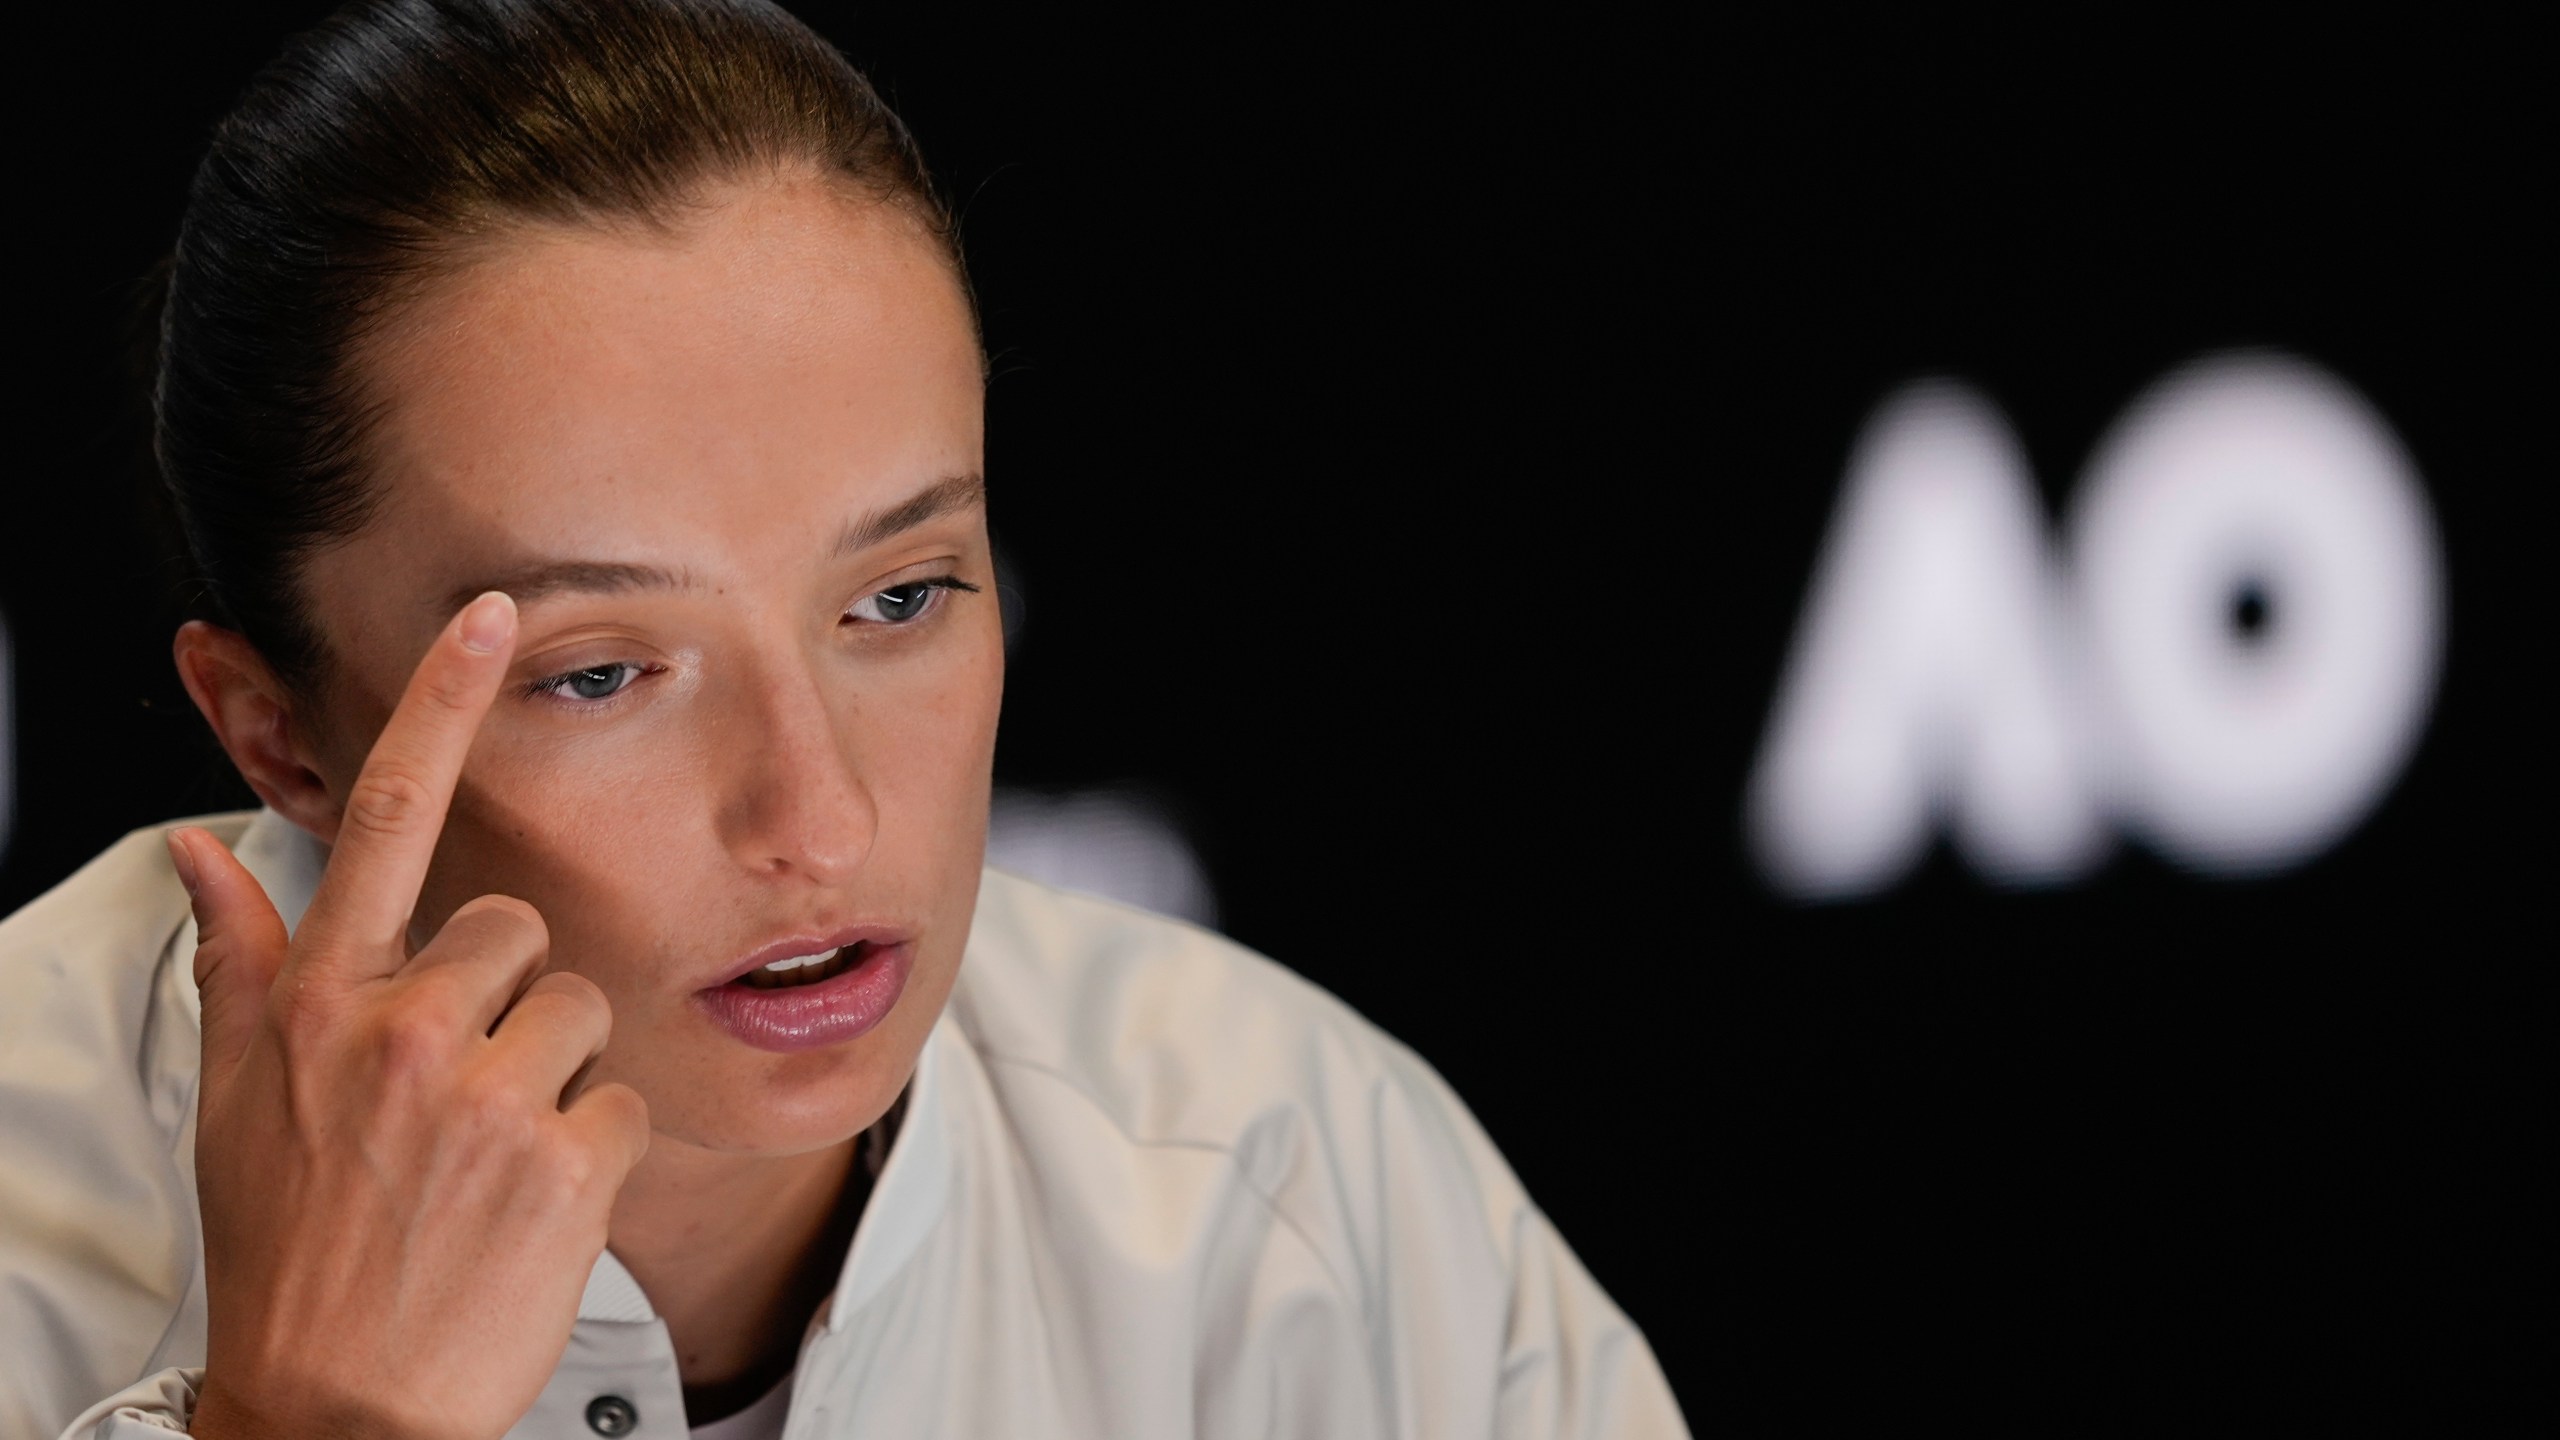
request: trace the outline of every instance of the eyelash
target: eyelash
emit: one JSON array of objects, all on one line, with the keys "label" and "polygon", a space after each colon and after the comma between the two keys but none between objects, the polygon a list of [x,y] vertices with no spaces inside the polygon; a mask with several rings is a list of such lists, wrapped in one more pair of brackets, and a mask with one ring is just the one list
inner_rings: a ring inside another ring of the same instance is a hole
[{"label": "eyelash", "polygon": [[[610,705],[628,691],[632,682],[647,675],[661,672],[665,668],[624,660],[567,671],[526,684],[520,689],[527,698],[551,698],[578,709],[592,709]],[[942,610],[941,592],[981,593],[978,586],[948,575],[904,582],[870,594],[855,603],[857,607],[897,591],[922,590],[923,609],[902,620],[863,620],[860,624],[904,628],[916,625]],[[633,671],[633,677],[608,695],[590,698],[570,696],[566,693],[572,682],[601,672]]]},{"label": "eyelash", "polygon": [[856,603],[856,608],[896,591],[917,590],[925,592],[918,598],[924,602],[924,608],[906,619],[894,621],[884,619],[866,622],[901,627],[913,625],[942,609],[941,592],[956,591],[974,594],[979,592],[979,587],[948,575],[905,582],[865,596]]}]

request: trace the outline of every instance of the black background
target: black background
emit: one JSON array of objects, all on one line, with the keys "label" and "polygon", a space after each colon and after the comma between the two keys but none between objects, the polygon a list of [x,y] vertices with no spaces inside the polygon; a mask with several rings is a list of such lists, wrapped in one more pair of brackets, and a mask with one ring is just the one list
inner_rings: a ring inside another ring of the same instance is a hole
[{"label": "black background", "polygon": [[[941,5],[804,10],[891,94],[959,200],[995,360],[989,445],[997,530],[1026,598],[998,767],[1010,784],[1142,783],[1177,801],[1219,887],[1226,929],[1338,992],[1442,1068],[1600,1279],[1648,1332],[1700,1433],[1818,1434],[1935,1419],[1998,1432],[2228,1430],[2477,1417],[2524,1363],[2520,1177],[2548,1137],[2519,1123],[2542,1079],[2526,1017],[2549,946],[2525,866],[2544,805],[2519,696],[2550,648],[2523,628],[2523,505],[2550,463],[2522,437],[2547,395],[2547,360],[2527,346],[2549,277],[2523,264],[2523,197],[2549,185],[2548,115],[2506,70],[2520,36],[2088,19],[2071,28],[1484,13],[1449,22],[1274,10],[1023,16]],[[2448,664],[2426,740],[2382,810],[2333,852],[2273,881],[2213,882],[2132,851],[2067,893],[2002,894],[1943,854],[1881,899],[1813,909],[1772,899],[1740,849],[1739,797],[1855,426],[1889,388],[1922,373],[1965,377],[2006,409],[2057,507],[2106,422],[2147,382],[2186,358],[2235,345],[2276,345],[2336,369],[2391,419],[2426,476],[2451,583]],[[166,246],[203,131],[280,36],[320,6],[61,9],[27,24],[42,125],[21,130],[21,448],[0,522],[0,599],[17,646],[19,801],[0,912],[24,902],[128,827],[223,802],[166,659],[167,588],[137,536],[118,335],[133,283]]]}]

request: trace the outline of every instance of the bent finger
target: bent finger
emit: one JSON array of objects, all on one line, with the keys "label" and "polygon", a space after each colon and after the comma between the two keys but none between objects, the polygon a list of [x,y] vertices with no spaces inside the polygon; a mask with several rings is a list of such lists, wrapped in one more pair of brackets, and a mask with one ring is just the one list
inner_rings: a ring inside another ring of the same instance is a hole
[{"label": "bent finger", "polygon": [[512,654],[517,621],[512,599],[495,591],[480,596],[456,614],[427,650],[347,795],[336,843],[304,923],[307,943],[297,963],[327,963],[361,979],[393,974],[406,960],[403,937],[433,855],[467,751],[494,698]]},{"label": "bent finger", "polygon": [[629,1086],[615,1081],[590,1087],[562,1112],[569,1131],[596,1157],[601,1176],[616,1192],[631,1171],[645,1155],[651,1142],[651,1129],[646,1101]]},{"label": "bent finger", "polygon": [[611,1006],[594,982],[568,972],[552,972],[535,979],[490,1035],[489,1063],[503,1075],[503,1083],[524,1093],[556,1100],[605,1047],[612,1028]]},{"label": "bent finger", "polygon": [[409,963],[399,981],[423,994],[440,995],[474,1034],[487,1035],[540,974],[549,957],[548,927],[531,904],[509,896],[491,895],[476,898],[456,910],[433,939]]}]

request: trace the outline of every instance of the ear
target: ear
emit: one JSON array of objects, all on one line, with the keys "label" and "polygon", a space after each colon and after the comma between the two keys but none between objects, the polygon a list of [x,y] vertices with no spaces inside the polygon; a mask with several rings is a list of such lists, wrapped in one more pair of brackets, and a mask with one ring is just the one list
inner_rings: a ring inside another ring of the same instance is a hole
[{"label": "ear", "polygon": [[313,763],[317,756],[307,723],[296,725],[296,701],[252,644],[238,633],[197,619],[180,626],[173,642],[173,657],[186,691],[241,774],[261,802],[325,843],[334,843],[342,810]]}]

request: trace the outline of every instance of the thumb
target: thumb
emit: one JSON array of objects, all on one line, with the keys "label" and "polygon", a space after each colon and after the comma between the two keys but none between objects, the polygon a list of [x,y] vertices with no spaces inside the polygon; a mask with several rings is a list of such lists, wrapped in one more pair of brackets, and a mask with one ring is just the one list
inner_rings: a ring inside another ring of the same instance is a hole
[{"label": "thumb", "polygon": [[168,833],[171,860],[189,894],[199,933],[192,969],[200,992],[205,1069],[229,1069],[246,1050],[260,1022],[269,988],[287,956],[288,936],[282,920],[258,881],[215,837],[200,829],[185,827]]}]

